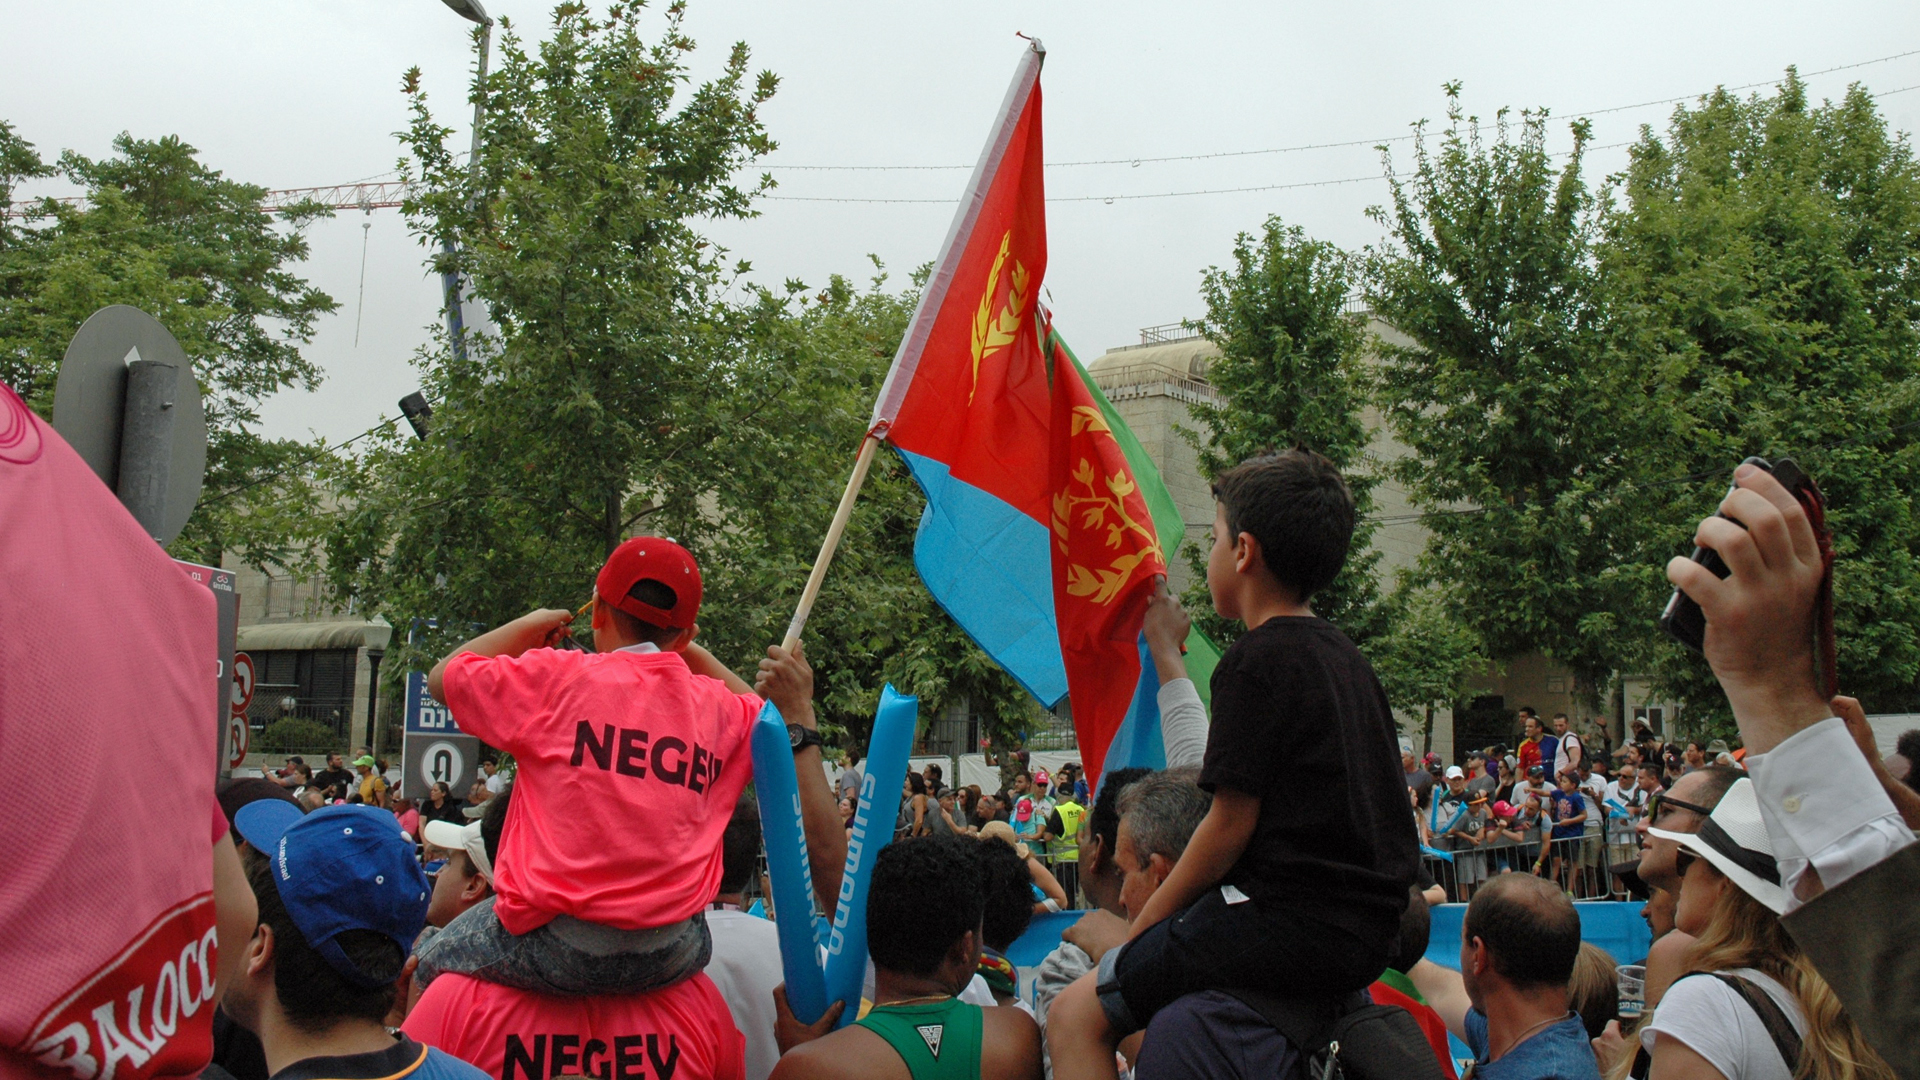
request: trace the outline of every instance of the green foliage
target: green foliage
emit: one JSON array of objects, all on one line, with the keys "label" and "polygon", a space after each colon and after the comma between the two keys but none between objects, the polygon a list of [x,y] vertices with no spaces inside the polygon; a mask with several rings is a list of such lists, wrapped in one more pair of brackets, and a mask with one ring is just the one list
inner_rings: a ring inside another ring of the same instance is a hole
[{"label": "green foliage", "polygon": [[[1653,455],[1659,475],[1703,477],[1647,499],[1643,521],[1661,554],[1684,553],[1696,522],[1723,493],[1734,465],[1749,454],[1793,457],[1822,485],[1837,546],[1836,617],[1842,691],[1862,697],[1871,709],[1902,711],[1915,703],[1920,667],[1920,528],[1913,511],[1920,455],[1913,418],[1920,397],[1920,175],[1907,142],[1891,139],[1869,93],[1856,85],[1839,101],[1813,107],[1792,71],[1776,93],[1742,100],[1723,92],[1676,111],[1663,137],[1645,130],[1623,180],[1624,207],[1608,217],[1601,263],[1608,302],[1635,348],[1659,365],[1666,429]],[[1704,662],[1664,641],[1657,655],[1662,685],[1687,703],[1690,720],[1732,726]],[[1643,629],[1667,592],[1655,558],[1646,561],[1635,606]]]},{"label": "green foliage", "polygon": [[1620,485],[1643,475],[1644,450],[1663,436],[1655,411],[1645,409],[1647,364],[1607,347],[1604,312],[1594,295],[1594,204],[1580,176],[1586,125],[1574,124],[1575,152],[1556,174],[1544,146],[1545,116],[1526,112],[1516,133],[1500,113],[1492,144],[1484,143],[1478,119],[1462,115],[1455,86],[1449,86],[1448,127],[1435,151],[1419,139],[1411,181],[1394,181],[1391,208],[1374,211],[1396,243],[1369,251],[1367,293],[1372,312],[1400,333],[1381,341],[1380,404],[1390,427],[1412,453],[1392,464],[1392,472],[1423,510],[1430,534],[1420,577],[1444,584],[1458,600],[1460,615],[1496,657],[1538,651],[1569,666],[1590,699],[1614,669],[1635,665],[1646,640],[1621,631],[1640,596],[1635,561],[1640,524],[1618,495]]},{"label": "green foliage", "polygon": [[253,750],[258,753],[289,753],[337,747],[341,737],[328,725],[315,720],[296,717],[285,717],[269,724],[254,741]]},{"label": "green foliage", "polygon": [[0,380],[12,385],[42,416],[50,416],[55,377],[67,344],[88,316],[106,304],[129,304],[153,314],[178,339],[200,380],[210,432],[203,500],[171,551],[179,557],[216,564],[229,549],[257,565],[287,564],[306,543],[301,511],[313,500],[298,468],[282,483],[263,479],[313,454],[299,443],[267,441],[256,433],[258,402],[284,388],[317,386],[320,372],[298,349],[312,338],[316,319],[338,305],[289,269],[309,253],[298,226],[329,211],[313,206],[283,215],[284,230],[260,207],[266,189],[228,179],[200,162],[194,149],[171,135],[152,142],[119,135],[113,157],[96,161],[68,151],[52,166],[0,121],[0,200],[11,199],[20,181],[57,175],[85,189],[86,201],[80,206],[37,199],[18,223],[0,223]]},{"label": "green foliage", "polygon": [[[1361,418],[1369,397],[1364,316],[1347,310],[1347,300],[1357,284],[1359,265],[1333,244],[1308,239],[1302,230],[1271,217],[1258,238],[1242,233],[1235,239],[1231,269],[1209,268],[1201,285],[1207,316],[1195,325],[1222,351],[1207,374],[1222,403],[1194,407],[1203,431],[1185,433],[1200,452],[1201,469],[1208,478],[1262,452],[1305,445],[1327,456],[1348,478],[1359,518],[1348,563],[1330,587],[1314,598],[1313,607],[1360,643],[1385,630],[1378,605],[1378,553],[1371,549],[1373,490],[1378,483],[1365,454],[1370,433]],[[1204,583],[1204,551],[1190,551],[1195,583],[1185,600],[1215,641],[1231,642],[1239,631],[1213,616]]]},{"label": "green foliage", "polygon": [[[477,187],[411,79],[414,122],[402,138],[422,187],[407,212],[426,244],[450,237],[499,333],[470,341],[464,362],[442,346],[418,358],[436,412],[426,441],[389,432],[344,466],[338,485],[354,497],[328,534],[328,563],[335,587],[402,626],[430,618],[440,623],[385,666],[395,679],[469,636],[539,606],[580,606],[607,552],[629,534],[670,535],[690,548],[704,567],[701,641],[747,678],[766,645],[779,641],[831,515],[916,296],[833,281],[815,297],[793,282],[783,296],[758,288],[727,302],[747,264],[732,265],[697,229],[703,218],[748,215],[758,186],[738,187],[732,177],[772,145],[756,115],[777,84],[771,73],[749,79],[745,46],[736,46],[717,80],[690,87],[677,7],[657,41],[643,40],[630,7],[595,22],[580,4],[560,6],[553,35],[530,54],[504,21],[500,63],[488,79]],[[828,728],[865,732],[883,680],[922,696],[923,717],[964,695],[1006,732],[1032,715],[1022,695],[934,606],[910,567],[919,494],[891,454],[878,459],[805,635]]]},{"label": "green foliage", "polygon": [[1501,118],[1491,145],[1453,99],[1438,152],[1418,144],[1415,174],[1380,215],[1397,243],[1369,253],[1369,299],[1376,314],[1412,340],[1385,344],[1381,402],[1390,426],[1414,453],[1394,466],[1432,529],[1421,577],[1445,587],[1493,657],[1538,651],[1569,665],[1583,694],[1595,696],[1610,672],[1653,670],[1696,728],[1731,729],[1725,703],[1704,664],[1657,633],[1666,559],[1682,552],[1745,455],[1794,456],[1822,485],[1833,509],[1842,687],[1881,709],[1911,708],[1920,671],[1920,529],[1914,520],[1916,403],[1920,403],[1920,177],[1905,139],[1893,139],[1864,89],[1814,108],[1792,72],[1773,96],[1739,99],[1721,92],[1676,111],[1663,136],[1645,131],[1615,189],[1596,199],[1580,175],[1585,126],[1576,123],[1573,159],[1556,171],[1543,150],[1544,117],[1524,114],[1517,136]]},{"label": "green foliage", "polygon": [[1365,651],[1393,709],[1422,716],[1423,732],[1430,740],[1432,715],[1436,709],[1453,709],[1458,716],[1472,681],[1486,673],[1489,661],[1478,635],[1461,619],[1457,604],[1432,588],[1410,588],[1397,591],[1385,602],[1390,609],[1389,630],[1371,641]]}]

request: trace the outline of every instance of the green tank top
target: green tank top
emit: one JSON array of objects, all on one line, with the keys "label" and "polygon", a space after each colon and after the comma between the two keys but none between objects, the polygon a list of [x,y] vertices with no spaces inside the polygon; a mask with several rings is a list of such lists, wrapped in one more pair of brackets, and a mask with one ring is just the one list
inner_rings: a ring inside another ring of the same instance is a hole
[{"label": "green tank top", "polygon": [[856,1022],[880,1036],[900,1055],[914,1080],[980,1080],[984,1014],[981,1007],[954,998],[932,1003],[876,1006]]}]

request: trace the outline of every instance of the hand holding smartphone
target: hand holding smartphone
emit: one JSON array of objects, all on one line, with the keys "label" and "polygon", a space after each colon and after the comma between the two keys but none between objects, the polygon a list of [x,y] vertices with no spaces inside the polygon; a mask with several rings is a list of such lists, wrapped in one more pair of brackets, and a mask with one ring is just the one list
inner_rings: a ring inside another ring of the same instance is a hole
[{"label": "hand holding smartphone", "polygon": [[[1698,654],[1704,652],[1705,617],[1698,603],[1676,587],[1660,618],[1660,627],[1676,640]],[[1819,498],[1808,476],[1789,458],[1782,458],[1770,463],[1761,457],[1748,457],[1742,462],[1770,472],[1781,485],[1804,503],[1803,492]],[[1717,551],[1696,545],[1690,558],[1722,579],[1729,577],[1731,572]],[[1741,525],[1736,519],[1725,518]]]}]

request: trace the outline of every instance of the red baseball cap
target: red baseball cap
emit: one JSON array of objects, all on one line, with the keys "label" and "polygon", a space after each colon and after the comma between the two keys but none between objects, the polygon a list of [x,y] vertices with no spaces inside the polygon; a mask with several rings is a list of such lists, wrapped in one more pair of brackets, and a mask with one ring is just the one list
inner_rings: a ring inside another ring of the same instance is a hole
[{"label": "red baseball cap", "polygon": [[[694,625],[702,597],[702,582],[698,566],[689,552],[671,540],[651,536],[631,538],[620,544],[610,555],[596,579],[596,591],[601,601],[636,618],[660,626],[686,630]],[[647,580],[659,581],[673,591],[677,600],[671,609],[658,608],[632,598],[628,594],[637,583]]]}]

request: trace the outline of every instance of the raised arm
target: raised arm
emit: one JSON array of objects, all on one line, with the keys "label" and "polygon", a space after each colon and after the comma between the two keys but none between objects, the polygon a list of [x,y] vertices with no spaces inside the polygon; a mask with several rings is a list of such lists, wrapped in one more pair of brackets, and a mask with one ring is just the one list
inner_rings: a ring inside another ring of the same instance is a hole
[{"label": "raised arm", "polygon": [[1208,730],[1208,717],[1195,685],[1189,677],[1181,649],[1191,630],[1191,619],[1160,578],[1158,590],[1151,596],[1143,622],[1143,631],[1161,685],[1157,697],[1160,712],[1165,757],[1168,768],[1199,766],[1203,760]]},{"label": "raised arm", "polygon": [[[798,751],[794,760],[812,880],[821,909],[831,918],[835,910],[844,871],[847,846],[845,832],[833,793],[827,782],[820,745],[813,745]],[[787,722],[817,732],[817,719],[812,705],[813,675],[800,644],[790,653],[778,646],[769,646],[767,658],[760,661],[756,681],[756,690],[777,707]],[[689,653],[698,646],[689,645]]]},{"label": "raised arm", "polygon": [[427,687],[432,698],[445,704],[444,673],[449,660],[463,653],[473,653],[484,658],[499,656],[517,656],[531,649],[550,646],[559,642],[575,613],[562,609],[540,609],[486,632],[456,648],[440,660],[430,671],[427,678]]}]

